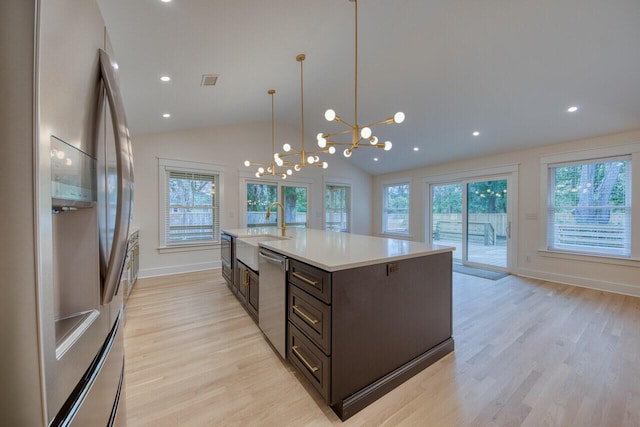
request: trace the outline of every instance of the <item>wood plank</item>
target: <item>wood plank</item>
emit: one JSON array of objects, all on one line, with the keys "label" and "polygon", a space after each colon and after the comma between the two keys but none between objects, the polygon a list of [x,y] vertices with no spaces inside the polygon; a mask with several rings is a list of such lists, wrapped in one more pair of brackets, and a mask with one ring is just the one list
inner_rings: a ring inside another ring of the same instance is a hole
[{"label": "wood plank", "polygon": [[343,423],[288,363],[281,360],[226,286],[219,270],[139,280],[129,299],[125,329],[127,418],[129,426],[301,425],[476,426],[638,426],[640,419],[640,301],[636,298],[511,276],[495,281],[454,273],[454,330],[456,350],[368,406]]}]

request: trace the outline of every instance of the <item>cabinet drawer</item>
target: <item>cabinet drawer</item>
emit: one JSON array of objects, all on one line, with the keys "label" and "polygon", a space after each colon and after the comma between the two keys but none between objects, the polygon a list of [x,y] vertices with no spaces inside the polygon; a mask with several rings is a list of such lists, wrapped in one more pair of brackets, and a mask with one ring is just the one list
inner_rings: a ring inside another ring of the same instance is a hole
[{"label": "cabinet drawer", "polygon": [[327,303],[331,303],[331,273],[330,273],[291,258],[288,275],[288,280],[294,284]]},{"label": "cabinet drawer", "polygon": [[318,391],[326,402],[329,402],[330,380],[330,359],[310,340],[295,326],[289,321],[289,328],[287,352],[287,356],[289,360],[301,373]]},{"label": "cabinet drawer", "polygon": [[331,333],[331,307],[293,285],[289,283],[288,319],[293,323],[323,350],[325,354],[330,355]]}]

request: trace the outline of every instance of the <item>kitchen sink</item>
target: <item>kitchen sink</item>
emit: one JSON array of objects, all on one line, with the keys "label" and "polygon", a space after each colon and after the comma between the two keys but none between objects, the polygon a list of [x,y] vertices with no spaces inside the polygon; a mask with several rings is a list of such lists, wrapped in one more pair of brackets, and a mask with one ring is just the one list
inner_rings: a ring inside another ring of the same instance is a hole
[{"label": "kitchen sink", "polygon": [[258,259],[259,243],[268,241],[281,240],[290,240],[292,236],[283,236],[267,234],[261,235],[241,237],[236,240],[236,258],[247,266],[255,271],[258,271]]}]

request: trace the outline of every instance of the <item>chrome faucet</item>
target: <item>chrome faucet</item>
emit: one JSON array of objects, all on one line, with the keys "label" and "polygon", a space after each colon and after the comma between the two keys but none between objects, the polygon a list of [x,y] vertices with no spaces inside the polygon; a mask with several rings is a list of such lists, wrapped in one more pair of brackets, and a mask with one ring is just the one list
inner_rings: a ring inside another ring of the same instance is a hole
[{"label": "chrome faucet", "polygon": [[280,207],[282,211],[282,226],[281,228],[282,232],[282,236],[285,236],[286,230],[287,228],[285,220],[285,210],[284,205],[278,202],[274,202],[269,205],[266,215],[265,219],[268,220],[270,219],[270,215],[272,207],[275,205],[281,206]]}]

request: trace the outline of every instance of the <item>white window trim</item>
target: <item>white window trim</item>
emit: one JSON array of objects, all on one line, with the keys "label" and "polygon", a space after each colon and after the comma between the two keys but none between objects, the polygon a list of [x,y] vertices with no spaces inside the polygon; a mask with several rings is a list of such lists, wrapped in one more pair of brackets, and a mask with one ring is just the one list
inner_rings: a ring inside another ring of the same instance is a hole
[{"label": "white window trim", "polygon": [[[400,238],[409,239],[413,239],[412,226],[412,215],[414,200],[414,189],[413,180],[410,176],[406,178],[400,178],[392,180],[388,180],[382,181],[380,189],[381,193],[380,218],[380,235],[384,237]],[[404,184],[409,184],[409,201],[408,224],[407,232],[400,232],[396,233],[385,231],[385,225],[384,221],[386,200],[385,187],[396,185],[401,185]]]},{"label": "white window trim", "polygon": [[[288,178],[285,180],[280,179],[256,178],[254,173],[243,171],[239,171],[240,192],[239,196],[240,210],[240,228],[247,228],[247,183],[260,183],[278,186],[277,195],[279,202],[281,197],[281,186],[294,186],[307,187],[307,228],[311,228],[310,224],[312,208],[312,189],[314,181],[311,179],[297,177],[294,179]],[[281,215],[278,215],[278,220],[277,227],[281,227]]]},{"label": "white window trim", "polygon": [[223,177],[224,167],[220,165],[163,158],[158,157],[158,180],[159,184],[158,227],[158,253],[182,252],[196,250],[204,250],[214,248],[220,246],[220,241],[204,242],[177,244],[167,245],[166,240],[165,226],[166,220],[167,184],[169,171],[178,171],[210,174],[218,176],[218,186],[217,190],[218,204],[218,222],[219,228],[218,235],[222,228],[221,220],[222,204],[224,197],[224,192]]},{"label": "white window trim", "polygon": [[348,233],[352,233],[351,232],[353,221],[352,215],[353,209],[353,203],[352,205],[353,197],[352,193],[353,189],[352,184],[352,180],[347,178],[338,178],[332,177],[328,178],[323,176],[322,208],[322,229],[326,231],[326,206],[325,199],[327,186],[338,186],[349,187],[348,214]]},{"label": "white window trim", "polygon": [[[638,201],[640,197],[640,143],[615,146],[578,151],[540,157],[540,176],[539,215],[540,223],[538,241],[538,253],[542,256],[609,264],[638,266],[640,259],[640,207]],[[632,171],[631,182],[631,192],[629,196],[631,200],[631,257],[601,254],[593,254],[555,251],[547,249],[547,236],[548,226],[546,213],[548,206],[548,174],[550,165],[574,162],[585,162],[619,156],[631,156]]]}]

